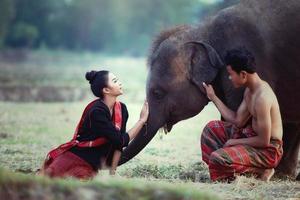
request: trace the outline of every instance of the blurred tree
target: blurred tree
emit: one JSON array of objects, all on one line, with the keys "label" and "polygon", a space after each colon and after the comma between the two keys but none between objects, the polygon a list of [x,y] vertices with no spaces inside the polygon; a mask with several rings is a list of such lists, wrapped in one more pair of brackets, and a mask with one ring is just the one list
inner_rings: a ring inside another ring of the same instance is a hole
[{"label": "blurred tree", "polygon": [[11,33],[8,39],[7,40],[13,48],[14,47],[31,47],[36,39],[38,38],[38,31],[36,27],[32,25],[20,22],[17,22],[19,23],[13,25],[11,29]]},{"label": "blurred tree", "polygon": [[77,21],[77,38],[80,43],[80,47],[84,49],[99,50],[103,49],[106,44],[110,45],[113,43],[112,40],[114,37],[114,28],[115,24],[111,20],[112,16],[115,14],[112,10],[112,2],[105,0],[88,0],[84,1],[78,0],[76,4],[77,8],[75,12],[78,18]]},{"label": "blurred tree", "polygon": [[78,0],[74,0],[70,1],[61,1],[60,5],[56,9],[55,14],[50,15],[48,22],[48,29],[47,36],[44,41],[46,45],[52,48],[54,47],[58,47],[70,49],[79,49],[102,50],[104,44],[109,42],[109,38],[111,38],[113,34],[112,27],[110,20],[110,15],[112,15],[110,5],[110,1],[102,0],[88,0],[84,1]]},{"label": "blurred tree", "polygon": [[[22,47],[24,44],[24,39],[27,38],[31,40],[29,44],[33,47],[38,47],[43,38],[45,31],[47,31],[47,21],[51,10],[52,0],[42,0],[44,1],[36,0],[14,0],[15,15],[9,28],[9,33],[6,40],[6,45],[16,47]],[[22,34],[22,30],[25,31],[23,37]],[[18,33],[14,33],[14,31],[18,31]],[[22,36],[23,40],[19,40]],[[29,38],[29,33],[31,35]],[[20,41],[20,44],[17,42]]]},{"label": "blurred tree", "polygon": [[8,28],[10,24],[10,22],[14,14],[14,2],[11,0],[1,0],[0,3],[0,48],[2,47],[4,39],[7,33]]},{"label": "blurred tree", "polygon": [[[155,0],[149,0],[145,1],[137,0],[74,0],[14,0],[15,17],[11,21],[6,38],[6,45],[15,47],[28,46],[35,48],[42,46],[53,48],[60,48],[74,50],[88,50],[105,51],[111,53],[125,53],[133,55],[144,55],[150,44],[153,35],[168,27],[180,24],[198,22],[197,18],[206,12],[212,12],[226,6],[230,5],[239,0],[233,0],[221,1],[217,4],[207,4],[207,0],[171,0],[167,1]],[[12,0],[1,0],[2,4],[6,2],[8,8]],[[0,29],[0,40],[1,38],[1,27]],[[0,24],[4,27],[9,26]]]},{"label": "blurred tree", "polygon": [[112,0],[113,6],[112,5],[114,15],[112,15],[112,21],[116,35],[115,39],[117,48],[118,51],[136,55],[144,54],[147,50],[153,36],[155,34],[168,27],[184,23],[190,23],[195,15],[196,8],[195,10],[197,0],[182,0],[162,1],[158,0],[146,1],[135,0],[125,1]]}]

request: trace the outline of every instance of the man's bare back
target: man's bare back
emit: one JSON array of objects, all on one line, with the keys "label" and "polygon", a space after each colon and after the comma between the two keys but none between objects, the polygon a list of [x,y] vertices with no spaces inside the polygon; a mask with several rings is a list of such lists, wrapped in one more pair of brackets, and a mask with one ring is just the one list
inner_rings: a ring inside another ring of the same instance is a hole
[{"label": "man's bare back", "polygon": [[[251,92],[249,88],[246,88],[244,96],[244,99],[246,103],[247,107],[247,109],[252,118],[252,127],[255,132],[259,134],[263,134],[263,130],[260,130],[260,127],[258,123],[258,119],[262,120],[262,117],[269,115],[270,117],[271,118],[264,123],[270,123],[271,125],[271,138],[281,140],[282,138],[283,131],[280,111],[277,99],[272,89],[267,82],[263,81],[262,82],[257,88],[256,88]],[[260,108],[265,107],[267,108],[262,109]]]}]

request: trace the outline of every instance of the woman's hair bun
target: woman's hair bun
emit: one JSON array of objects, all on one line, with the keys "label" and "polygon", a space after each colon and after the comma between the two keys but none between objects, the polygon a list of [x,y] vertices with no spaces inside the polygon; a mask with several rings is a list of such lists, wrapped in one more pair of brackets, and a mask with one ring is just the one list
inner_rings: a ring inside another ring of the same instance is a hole
[{"label": "woman's hair bun", "polygon": [[86,72],[85,77],[89,82],[90,83],[92,83],[96,76],[97,72],[98,71],[89,71],[91,72]]}]

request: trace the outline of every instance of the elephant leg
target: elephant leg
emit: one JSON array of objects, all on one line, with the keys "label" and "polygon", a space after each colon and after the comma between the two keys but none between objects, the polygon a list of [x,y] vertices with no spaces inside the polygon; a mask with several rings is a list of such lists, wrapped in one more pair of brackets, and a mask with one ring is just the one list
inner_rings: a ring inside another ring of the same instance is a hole
[{"label": "elephant leg", "polygon": [[[298,157],[300,142],[300,129],[299,124],[293,123],[284,123],[283,126],[283,152],[284,150],[283,156],[279,164],[276,169],[277,175],[282,176],[288,176],[294,178],[296,177],[296,173],[298,161]],[[298,174],[298,179],[300,178]]]}]

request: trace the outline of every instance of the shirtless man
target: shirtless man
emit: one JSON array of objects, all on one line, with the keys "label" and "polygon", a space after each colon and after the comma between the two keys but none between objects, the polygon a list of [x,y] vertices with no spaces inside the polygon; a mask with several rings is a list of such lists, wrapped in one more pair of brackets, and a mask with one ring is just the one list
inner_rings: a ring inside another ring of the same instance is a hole
[{"label": "shirtless man", "polygon": [[[225,120],[225,122],[221,121],[213,121],[208,123],[204,129],[201,138],[202,159],[209,165],[210,176],[212,180],[232,180],[236,174],[240,174],[251,173],[257,175],[261,180],[269,181],[274,173],[274,169],[278,164],[282,155],[282,137],[283,131],[280,111],[277,99],[269,84],[261,79],[255,70],[255,60],[251,53],[245,49],[235,49],[227,52],[225,59],[226,67],[229,74],[229,78],[235,87],[246,87],[243,100],[236,113],[229,109],[215,94],[213,87],[204,83],[203,86],[206,90],[207,96],[216,106]],[[252,121],[251,125],[246,125],[250,118]]]}]

